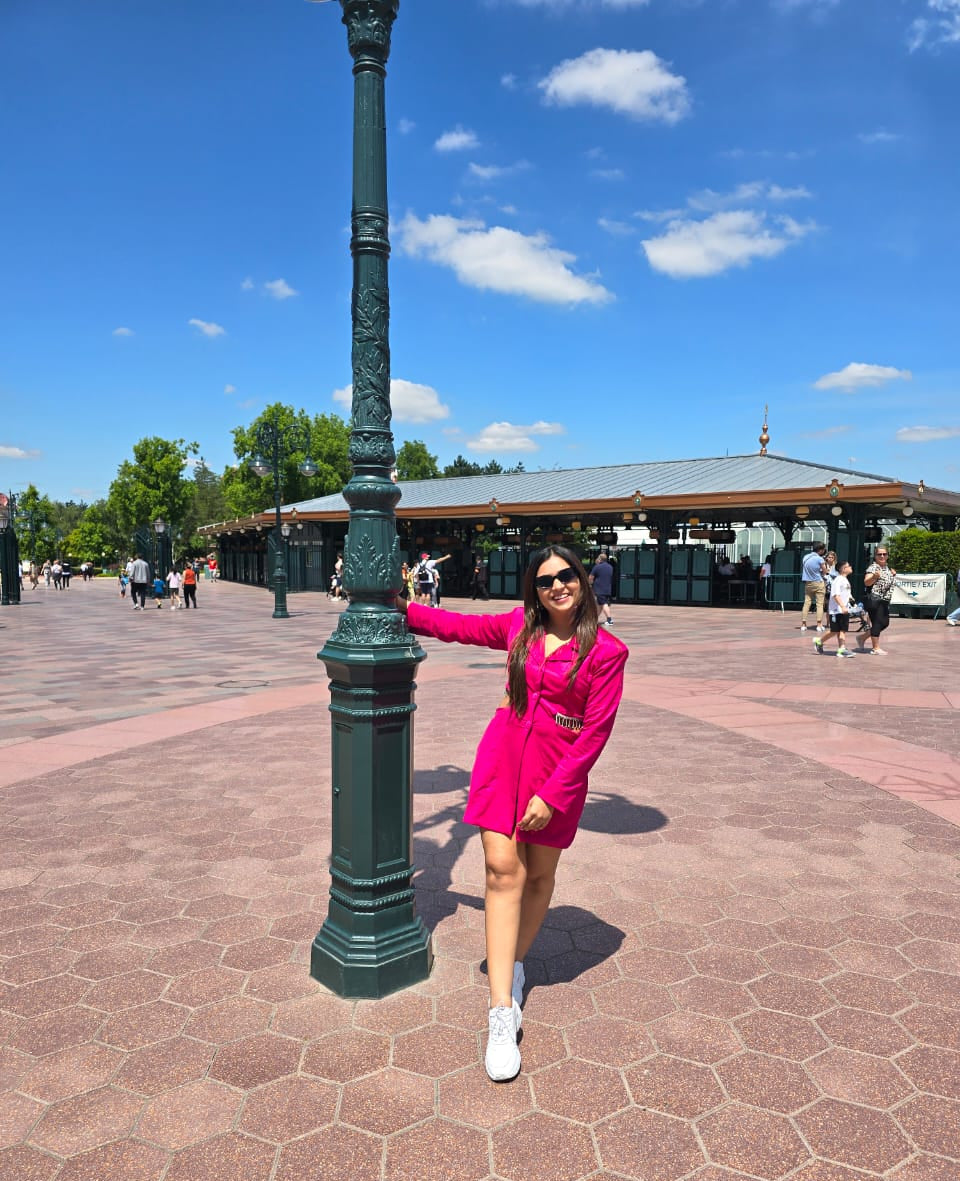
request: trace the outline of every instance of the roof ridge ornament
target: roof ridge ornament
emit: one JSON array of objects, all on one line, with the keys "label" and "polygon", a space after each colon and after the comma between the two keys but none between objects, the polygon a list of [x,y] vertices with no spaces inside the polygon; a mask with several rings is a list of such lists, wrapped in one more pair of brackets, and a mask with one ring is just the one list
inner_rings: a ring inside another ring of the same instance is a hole
[{"label": "roof ridge ornament", "polygon": [[768,432],[768,405],[764,406],[764,418],[761,433],[758,439],[761,445],[759,453],[762,457],[767,455],[767,445],[770,440],[770,436]]}]

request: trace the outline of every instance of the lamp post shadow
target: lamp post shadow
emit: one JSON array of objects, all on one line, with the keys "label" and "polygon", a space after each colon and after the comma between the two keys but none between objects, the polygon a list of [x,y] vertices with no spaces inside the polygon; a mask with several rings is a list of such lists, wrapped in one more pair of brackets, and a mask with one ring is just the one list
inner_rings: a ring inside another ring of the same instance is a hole
[{"label": "lamp post shadow", "polygon": [[[413,860],[418,868],[414,879],[418,913],[431,930],[463,906],[482,912],[484,908],[483,893],[467,893],[454,884],[453,871],[468,845],[478,837],[479,830],[462,822],[470,776],[468,771],[450,764],[414,774],[413,789],[415,798],[456,794],[456,798],[414,821]],[[582,907],[565,903],[551,907],[525,963],[528,986],[572,982],[616,954],[625,939],[625,932]],[[580,827],[591,832],[623,836],[655,832],[669,823],[669,817],[659,809],[635,803],[616,792],[595,791],[589,794]],[[446,831],[445,840],[432,835]],[[485,960],[479,964],[485,974]]]}]

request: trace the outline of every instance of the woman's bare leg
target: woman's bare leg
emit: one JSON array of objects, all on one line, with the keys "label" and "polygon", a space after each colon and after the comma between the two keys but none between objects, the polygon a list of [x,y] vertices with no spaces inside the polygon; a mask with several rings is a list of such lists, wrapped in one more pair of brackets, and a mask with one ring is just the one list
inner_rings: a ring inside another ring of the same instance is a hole
[{"label": "woman's bare leg", "polygon": [[547,913],[554,889],[556,869],[562,849],[530,843],[522,843],[519,848],[526,853],[526,880],[522,896],[519,926],[515,959],[522,961],[533,943]]},{"label": "woman's bare leg", "polygon": [[526,881],[525,846],[518,847],[516,840],[484,828],[481,833],[486,868],[485,923],[487,966],[491,1007],[511,1005],[514,962],[516,958],[521,916],[521,905]]}]

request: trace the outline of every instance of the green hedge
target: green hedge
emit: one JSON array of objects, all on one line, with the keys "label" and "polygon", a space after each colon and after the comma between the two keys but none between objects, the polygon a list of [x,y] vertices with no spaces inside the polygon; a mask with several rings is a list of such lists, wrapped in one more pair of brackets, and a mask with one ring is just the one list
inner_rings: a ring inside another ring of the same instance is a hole
[{"label": "green hedge", "polygon": [[948,589],[952,589],[960,566],[960,532],[930,532],[917,528],[910,528],[887,538],[889,554],[889,564],[899,572],[908,573],[945,573],[948,577]]}]

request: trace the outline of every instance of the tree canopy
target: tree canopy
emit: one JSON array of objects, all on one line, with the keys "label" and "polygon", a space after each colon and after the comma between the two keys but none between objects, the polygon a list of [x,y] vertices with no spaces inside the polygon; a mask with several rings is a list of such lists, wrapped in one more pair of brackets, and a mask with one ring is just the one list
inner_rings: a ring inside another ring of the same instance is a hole
[{"label": "tree canopy", "polygon": [[403,481],[433,479],[440,476],[440,470],[438,464],[437,457],[429,452],[425,444],[419,440],[412,440],[404,443],[397,453],[397,472],[399,480]]},{"label": "tree canopy", "polygon": [[[350,430],[346,422],[335,414],[320,414],[312,417],[304,410],[297,411],[281,403],[272,403],[248,427],[237,427],[233,429],[234,450],[238,463],[224,472],[222,485],[227,515],[243,517],[274,507],[274,475],[258,476],[253,472],[250,461],[257,452],[257,427],[266,423],[286,434],[292,445],[281,466],[281,502],[286,504],[329,494],[341,490],[351,477],[351,466],[348,454]],[[318,466],[315,476],[305,476],[297,469],[307,456]]]},{"label": "tree canopy", "polygon": [[124,460],[119,466],[117,476],[111,484],[107,499],[108,508],[115,518],[122,546],[128,543],[136,529],[161,516],[167,521],[172,533],[181,532],[192,498],[191,483],[183,473],[188,458],[198,452],[197,442],[187,443],[184,439],[168,440],[154,436],[141,439],[133,446],[133,460]]}]

